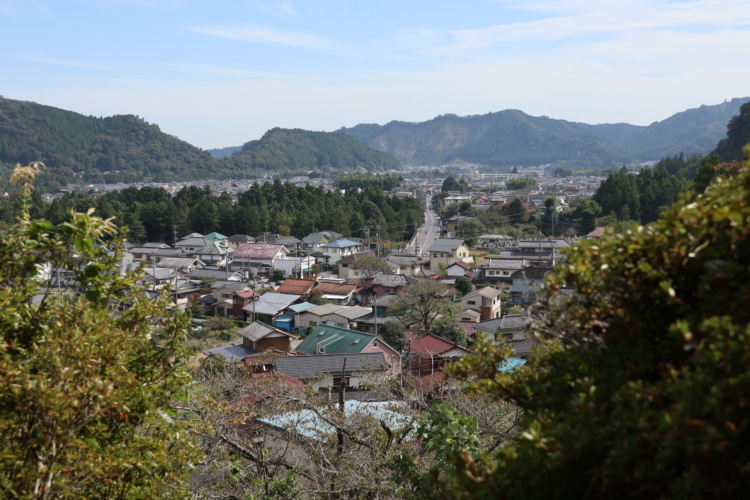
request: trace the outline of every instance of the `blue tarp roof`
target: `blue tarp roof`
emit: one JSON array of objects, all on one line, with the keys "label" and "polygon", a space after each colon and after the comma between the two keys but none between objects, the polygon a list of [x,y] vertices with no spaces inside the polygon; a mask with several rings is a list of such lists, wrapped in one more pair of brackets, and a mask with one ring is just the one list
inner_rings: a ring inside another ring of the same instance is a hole
[{"label": "blue tarp roof", "polygon": [[504,372],[511,372],[516,370],[525,364],[527,360],[519,358],[511,357],[502,361],[498,366],[498,370]]}]

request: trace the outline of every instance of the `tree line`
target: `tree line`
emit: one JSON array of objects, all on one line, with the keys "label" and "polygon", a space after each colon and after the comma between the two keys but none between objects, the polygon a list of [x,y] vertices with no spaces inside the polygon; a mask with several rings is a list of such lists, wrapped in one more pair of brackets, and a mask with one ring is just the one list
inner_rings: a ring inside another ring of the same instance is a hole
[{"label": "tree line", "polygon": [[[163,188],[144,187],[140,189],[132,188],[107,193],[97,197],[91,195],[71,193],[47,203],[36,192],[31,196],[30,207],[33,218],[44,218],[56,224],[70,219],[71,211],[85,212],[93,207],[96,214],[106,219],[113,217],[118,225],[128,227],[131,242],[161,241],[173,243],[175,233],[180,237],[193,232],[205,234],[216,231],[229,236],[233,234],[259,235],[266,232],[302,238],[315,230],[330,230],[354,237],[364,237],[368,229],[374,234],[378,229],[382,239],[394,241],[408,240],[423,221],[421,202],[414,198],[401,198],[387,195],[377,186],[369,186],[362,190],[350,190],[343,194],[337,191],[327,191],[320,187],[298,187],[291,183],[277,181],[254,184],[249,190],[238,194],[236,202],[228,193],[215,194],[209,187],[184,187],[173,197]],[[18,197],[11,197],[0,202],[0,221],[7,226],[15,220],[20,208]]]}]

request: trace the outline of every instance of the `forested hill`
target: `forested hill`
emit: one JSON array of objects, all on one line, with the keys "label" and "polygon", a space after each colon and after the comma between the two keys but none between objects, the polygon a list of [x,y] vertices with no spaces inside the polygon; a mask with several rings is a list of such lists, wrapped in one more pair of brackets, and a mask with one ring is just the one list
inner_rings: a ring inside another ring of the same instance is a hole
[{"label": "forested hill", "polygon": [[132,115],[121,115],[104,118],[97,118],[34,103],[0,98],[0,161],[6,169],[17,163],[25,164],[31,161],[43,161],[46,167],[40,180],[41,187],[72,182],[92,182],[105,179],[109,182],[141,180],[145,178],[164,179],[190,178],[200,174],[212,158],[208,153],[163,132],[158,127]]},{"label": "forested hill", "polygon": [[529,166],[549,163],[569,167],[608,167],[626,162],[656,160],[681,153],[687,154],[708,154],[725,135],[727,123],[739,110],[741,104],[750,98],[738,98],[721,104],[686,110],[662,121],[646,126],[619,124],[590,125],[543,117],[534,117],[517,110],[508,110],[489,114],[464,117],[453,115],[442,115],[426,122],[414,123],[394,121],[385,125],[363,124],[340,130],[379,150],[391,153],[403,163],[437,165],[460,161],[473,162],[493,166]]},{"label": "forested hill", "polygon": [[392,155],[378,151],[348,135],[340,132],[317,132],[298,129],[288,129],[274,128],[265,133],[261,139],[245,143],[242,150],[220,160],[225,169],[236,171],[276,171],[283,174],[287,174],[311,168],[351,171],[362,169],[370,171],[383,171],[400,168],[400,164]]},{"label": "forested hill", "polygon": [[7,182],[11,168],[17,163],[25,164],[31,161],[42,161],[46,167],[37,182],[37,189],[49,191],[70,183],[127,182],[261,177],[265,175],[290,175],[308,170],[380,171],[400,167],[398,161],[388,154],[377,151],[343,133],[272,129],[260,140],[247,143],[239,152],[225,158],[215,158],[210,154],[160,130],[158,126],[132,115],[119,115],[102,119],[35,103],[0,98],[0,178]]},{"label": "forested hill", "polygon": [[746,145],[750,143],[750,101],[741,106],[739,114],[731,119],[727,127],[727,136],[719,142],[713,153],[719,156],[723,162],[739,161],[745,158],[743,150]]}]

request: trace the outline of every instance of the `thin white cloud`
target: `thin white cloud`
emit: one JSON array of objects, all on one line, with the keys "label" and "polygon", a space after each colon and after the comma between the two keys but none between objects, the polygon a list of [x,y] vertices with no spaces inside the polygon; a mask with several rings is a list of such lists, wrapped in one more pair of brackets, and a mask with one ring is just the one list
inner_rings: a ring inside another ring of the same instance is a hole
[{"label": "thin white cloud", "polygon": [[301,32],[294,32],[278,30],[264,26],[256,25],[246,25],[241,27],[225,26],[203,27],[187,27],[193,31],[202,34],[235,40],[254,43],[275,44],[309,48],[319,48],[331,46],[332,42],[328,39],[317,35]]},{"label": "thin white cloud", "polygon": [[284,1],[285,2],[279,2],[277,5],[278,10],[289,15],[296,15],[297,13],[292,3]]},{"label": "thin white cloud", "polygon": [[110,66],[107,66],[84,62],[63,59],[53,58],[45,56],[30,56],[28,57],[24,57],[25,60],[40,63],[56,65],[61,66],[76,67],[83,68],[113,71],[117,69]]},{"label": "thin white cloud", "polygon": [[267,13],[275,15],[292,15],[296,16],[297,12],[292,2],[286,1],[282,1],[274,3],[260,2],[256,2],[255,6],[260,9]]},{"label": "thin white cloud", "polygon": [[[617,34],[645,30],[672,29],[718,29],[750,25],[750,10],[745,2],[736,0],[714,1],[699,0],[692,2],[671,3],[660,1],[615,2],[533,2],[521,4],[513,3],[510,7],[546,13],[550,15],[540,20],[518,23],[501,24],[475,29],[452,31],[456,43],[443,49],[467,50],[488,48],[498,44],[535,40],[563,40],[595,35],[617,36]],[[563,12],[567,15],[556,15]]]}]

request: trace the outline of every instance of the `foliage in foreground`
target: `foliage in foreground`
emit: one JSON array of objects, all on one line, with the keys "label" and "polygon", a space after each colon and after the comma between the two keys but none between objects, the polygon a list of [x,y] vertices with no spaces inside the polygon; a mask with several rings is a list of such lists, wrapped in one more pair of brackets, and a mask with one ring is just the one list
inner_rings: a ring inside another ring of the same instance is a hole
[{"label": "foliage in foreground", "polygon": [[462,365],[457,372],[477,376],[473,389],[515,402],[524,409],[524,430],[514,443],[475,460],[465,455],[453,455],[459,472],[442,476],[444,489],[454,498],[680,498],[738,498],[750,487],[750,452],[745,444],[750,438],[750,372],[750,311],[745,303],[750,291],[750,165],[746,165],[735,178],[717,178],[703,195],[683,199],[652,224],[596,241],[580,242],[548,285],[552,298],[564,282],[575,288],[576,297],[548,301],[548,323],[538,332],[548,346],[515,375],[497,373],[498,354],[485,345],[478,356]]},{"label": "foliage in foreground", "polygon": [[[181,425],[168,416],[170,400],[190,381],[181,363],[180,341],[186,322],[166,313],[165,299],[150,300],[134,283],[134,277],[118,273],[121,239],[112,223],[86,214],[75,214],[70,222],[55,226],[44,220],[32,221],[25,212],[19,223],[1,236],[0,249],[0,377],[4,381],[0,386],[0,498],[42,499],[53,498],[178,498],[183,495],[187,465],[198,457]],[[59,270],[75,270],[82,294],[53,293],[49,283]],[[16,169],[15,177],[25,185],[26,197],[35,172],[33,166]]]}]

